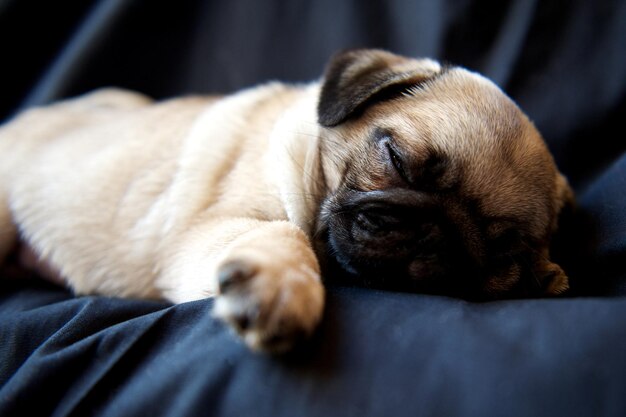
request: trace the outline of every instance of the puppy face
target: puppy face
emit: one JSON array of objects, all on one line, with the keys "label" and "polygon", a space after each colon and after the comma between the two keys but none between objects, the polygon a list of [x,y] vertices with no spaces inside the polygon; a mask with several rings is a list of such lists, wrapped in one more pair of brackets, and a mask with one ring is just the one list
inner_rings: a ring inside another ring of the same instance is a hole
[{"label": "puppy face", "polygon": [[567,278],[559,266],[549,260],[549,240],[556,228],[559,211],[573,197],[566,181],[559,173],[539,133],[517,106],[492,83],[480,76],[460,68],[445,68],[430,60],[411,60],[380,51],[351,51],[339,55],[331,61],[322,89],[318,110],[319,122],[325,127],[322,154],[325,175],[332,191],[321,206],[318,228],[329,258],[349,274],[376,286],[475,297],[556,294],[568,289]]}]

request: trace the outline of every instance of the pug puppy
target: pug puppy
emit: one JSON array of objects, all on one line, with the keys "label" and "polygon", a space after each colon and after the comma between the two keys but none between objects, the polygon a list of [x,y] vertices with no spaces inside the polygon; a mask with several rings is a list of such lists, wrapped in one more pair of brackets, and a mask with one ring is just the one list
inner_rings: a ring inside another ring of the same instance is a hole
[{"label": "pug puppy", "polygon": [[223,97],[191,97],[156,103],[138,93],[108,89],[23,113],[0,129],[0,258],[7,257],[19,242],[21,262],[83,294],[166,299],[178,303],[215,296],[214,315],[229,324],[251,348],[282,352],[313,332],[323,313],[324,299],[320,262],[335,277],[340,270],[347,280],[385,288],[493,298],[521,295],[556,295],[568,289],[568,280],[561,268],[550,260],[549,243],[563,208],[572,201],[572,193],[534,125],[498,87],[480,75],[458,67],[447,67],[429,59],[411,59],[379,50],[351,50],[332,57],[322,81],[300,86],[271,83]]}]

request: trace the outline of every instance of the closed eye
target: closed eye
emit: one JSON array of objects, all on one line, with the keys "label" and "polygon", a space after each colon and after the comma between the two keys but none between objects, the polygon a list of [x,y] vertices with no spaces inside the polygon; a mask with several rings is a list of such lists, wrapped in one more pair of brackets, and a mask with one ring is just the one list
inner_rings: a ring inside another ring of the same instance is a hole
[{"label": "closed eye", "polygon": [[397,151],[394,149],[392,144],[388,140],[385,144],[388,152],[389,158],[391,162],[395,169],[402,179],[408,183],[409,181],[403,166],[403,163],[401,158]]}]

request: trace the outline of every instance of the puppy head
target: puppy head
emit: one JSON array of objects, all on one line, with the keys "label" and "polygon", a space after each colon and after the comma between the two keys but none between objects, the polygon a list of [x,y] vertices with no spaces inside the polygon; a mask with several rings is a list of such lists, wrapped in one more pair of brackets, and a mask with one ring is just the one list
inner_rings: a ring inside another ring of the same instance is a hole
[{"label": "puppy head", "polygon": [[574,199],[566,180],[558,171],[539,133],[517,106],[496,86],[482,76],[457,67],[443,67],[435,61],[409,59],[378,50],[358,50],[341,53],[331,60],[322,86],[318,108],[318,118],[323,131],[322,149],[323,167],[330,191],[321,207],[318,228],[329,258],[350,274],[371,284],[392,288],[483,297],[496,297],[558,294],[568,289],[568,280],[561,268],[549,260],[549,239],[557,227],[559,212]]}]

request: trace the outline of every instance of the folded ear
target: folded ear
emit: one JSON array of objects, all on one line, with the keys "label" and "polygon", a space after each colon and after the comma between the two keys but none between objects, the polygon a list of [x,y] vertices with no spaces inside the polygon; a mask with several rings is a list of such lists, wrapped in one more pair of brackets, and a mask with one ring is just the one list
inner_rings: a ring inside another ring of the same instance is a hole
[{"label": "folded ear", "polygon": [[540,295],[549,296],[555,296],[563,293],[569,289],[569,280],[567,276],[560,266],[550,261],[546,258],[543,258],[535,262],[534,274],[540,285]]},{"label": "folded ear", "polygon": [[442,68],[439,63],[428,59],[417,60],[396,55],[385,51],[372,49],[352,50],[339,53],[332,58],[325,73],[318,106],[318,120],[321,125],[328,127],[336,126],[344,121],[358,109],[362,108],[372,98],[390,89],[403,90],[411,86],[426,81],[440,72]]},{"label": "folded ear", "polygon": [[[539,285],[541,294],[546,296],[557,295],[562,293],[569,289],[569,280],[567,276],[560,266],[550,260],[550,250],[548,241],[547,246],[537,255],[533,263],[534,267],[533,274]],[[575,204],[575,199],[574,194],[566,178],[558,172],[556,178],[556,189],[554,206],[555,208],[555,214],[551,234],[554,234],[559,227],[571,217]]]},{"label": "folded ear", "polygon": [[[550,250],[549,245],[536,257],[534,264],[534,275],[540,286],[540,290],[542,294],[548,296],[561,294],[569,289],[569,280],[567,276],[560,266],[550,260]],[[551,233],[552,238],[559,228],[570,223],[575,207],[575,198],[574,193],[567,180],[562,174],[557,173],[556,180],[556,189],[554,206],[555,212]]]},{"label": "folded ear", "polygon": [[557,203],[556,201],[557,212],[559,216],[560,216],[573,210],[575,206],[575,196],[573,191],[564,175],[558,173],[556,179],[556,195]]}]

